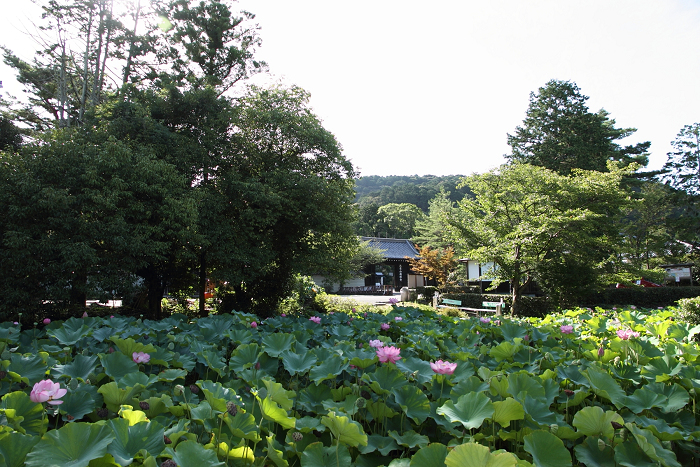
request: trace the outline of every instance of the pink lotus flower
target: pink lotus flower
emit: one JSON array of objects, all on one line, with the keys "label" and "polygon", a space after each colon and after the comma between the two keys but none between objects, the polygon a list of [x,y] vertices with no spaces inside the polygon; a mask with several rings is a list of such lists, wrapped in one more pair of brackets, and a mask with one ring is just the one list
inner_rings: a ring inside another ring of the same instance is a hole
[{"label": "pink lotus flower", "polygon": [[370,340],[369,342],[369,346],[375,348],[380,348],[384,346],[383,342],[380,340]]},{"label": "pink lotus flower", "polygon": [[279,316],[284,317],[286,317],[286,315],[287,314],[283,313]]},{"label": "pink lotus flower", "polygon": [[398,316],[393,319],[397,322],[404,320],[403,319],[403,318],[399,316]]},{"label": "pink lotus flower", "polygon": [[382,331],[383,330],[387,330],[390,329],[390,325],[387,323],[381,323],[380,327]]},{"label": "pink lotus flower", "polygon": [[253,321],[254,322],[251,322],[250,326],[253,328],[257,328],[258,326],[257,322]]},{"label": "pink lotus flower", "polygon": [[571,325],[564,325],[560,326],[560,331],[564,334],[571,334],[573,331],[573,326]]},{"label": "pink lotus flower", "polygon": [[598,350],[598,357],[603,357],[605,353],[605,349],[602,347],[601,346]]},{"label": "pink lotus flower", "polygon": [[399,302],[399,300],[394,297],[390,298],[388,302],[392,305],[393,305]]},{"label": "pink lotus flower", "polygon": [[383,347],[377,349],[376,352],[380,362],[384,363],[388,362],[393,363],[401,359],[400,354],[400,349],[393,346]]},{"label": "pink lotus flower", "polygon": [[629,307],[633,310],[636,310],[636,306],[632,305]]},{"label": "pink lotus flower", "polygon": [[150,360],[150,356],[148,353],[140,352],[133,352],[132,357],[133,361],[138,364],[143,363],[148,363]]},{"label": "pink lotus flower", "polygon": [[320,324],[321,322],[321,317],[315,316],[310,318],[309,319],[309,320],[315,322],[313,323]]},{"label": "pink lotus flower", "polygon": [[624,329],[622,330],[617,330],[617,335],[620,339],[624,340],[628,340],[632,337],[639,337],[639,332],[635,332],[630,329]]},{"label": "pink lotus flower", "polygon": [[82,316],[82,318],[87,318],[88,316],[87,311],[85,311]]},{"label": "pink lotus flower", "polygon": [[480,322],[486,324],[491,322],[491,319],[487,317],[481,317],[480,320]]},{"label": "pink lotus flower", "polygon": [[43,324],[47,325],[51,323],[51,320],[49,318],[45,318],[43,321]]},{"label": "pink lotus flower", "polygon": [[30,399],[32,402],[39,403],[47,402],[53,405],[59,405],[64,402],[56,399],[63,397],[67,392],[67,390],[61,388],[59,383],[54,383],[49,379],[43,380],[36,383],[30,393]]},{"label": "pink lotus flower", "polygon": [[446,361],[438,360],[439,361],[429,363],[433,371],[438,374],[442,374],[449,375],[453,374],[457,366],[457,363],[451,363]]}]

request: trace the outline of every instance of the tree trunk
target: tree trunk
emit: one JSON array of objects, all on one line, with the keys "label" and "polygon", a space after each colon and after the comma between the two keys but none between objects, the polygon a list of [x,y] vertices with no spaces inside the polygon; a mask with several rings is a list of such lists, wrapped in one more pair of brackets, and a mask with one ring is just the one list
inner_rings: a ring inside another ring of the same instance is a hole
[{"label": "tree trunk", "polygon": [[126,85],[128,81],[131,71],[131,66],[133,58],[135,54],[135,50],[134,45],[138,23],[141,7],[141,1],[137,1],[137,5],[134,17],[135,20],[133,32],[131,34],[129,45],[129,53],[126,64],[124,70],[123,81],[122,85]]},{"label": "tree trunk", "polygon": [[90,47],[91,30],[93,14],[92,7],[90,9],[87,32],[86,39],[85,37],[86,42],[85,53],[83,63],[83,76],[82,91],[80,101],[79,121],[82,125],[83,118],[87,103],[87,85],[89,73],[88,62]]},{"label": "tree trunk", "polygon": [[200,256],[200,261],[199,280],[198,284],[199,300],[199,317],[207,317],[207,312],[205,306],[206,296],[205,298],[206,290],[206,283],[207,279],[206,266],[206,250],[202,249]]}]

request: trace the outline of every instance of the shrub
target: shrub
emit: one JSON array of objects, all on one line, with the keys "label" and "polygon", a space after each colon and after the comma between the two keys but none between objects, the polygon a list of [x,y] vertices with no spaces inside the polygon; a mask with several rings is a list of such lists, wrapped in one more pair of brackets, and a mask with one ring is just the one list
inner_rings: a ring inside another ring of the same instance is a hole
[{"label": "shrub", "polygon": [[692,325],[700,325],[700,296],[697,297],[680,299],[677,302],[678,307],[674,310],[676,311],[675,315],[676,319],[680,320]]}]

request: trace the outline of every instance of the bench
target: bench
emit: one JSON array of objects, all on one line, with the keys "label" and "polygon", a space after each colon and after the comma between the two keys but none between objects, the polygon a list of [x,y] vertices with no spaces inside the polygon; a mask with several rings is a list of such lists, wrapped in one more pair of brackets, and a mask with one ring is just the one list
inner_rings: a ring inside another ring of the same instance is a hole
[{"label": "bench", "polygon": [[463,307],[461,305],[461,300],[441,299],[441,304],[437,305],[437,308],[456,308],[461,311],[476,315],[478,317],[485,313],[495,313],[496,316],[502,316],[503,302],[482,302],[482,309],[477,308]]}]

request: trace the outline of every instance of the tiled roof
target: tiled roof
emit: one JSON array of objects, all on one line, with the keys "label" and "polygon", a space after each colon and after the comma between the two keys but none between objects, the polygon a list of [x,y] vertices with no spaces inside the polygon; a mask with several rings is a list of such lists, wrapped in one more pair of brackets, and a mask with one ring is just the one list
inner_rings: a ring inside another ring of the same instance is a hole
[{"label": "tiled roof", "polygon": [[418,252],[411,241],[407,239],[381,238],[373,237],[361,237],[361,241],[369,241],[370,246],[383,250],[386,259],[403,259],[408,256],[410,258],[418,258]]}]

